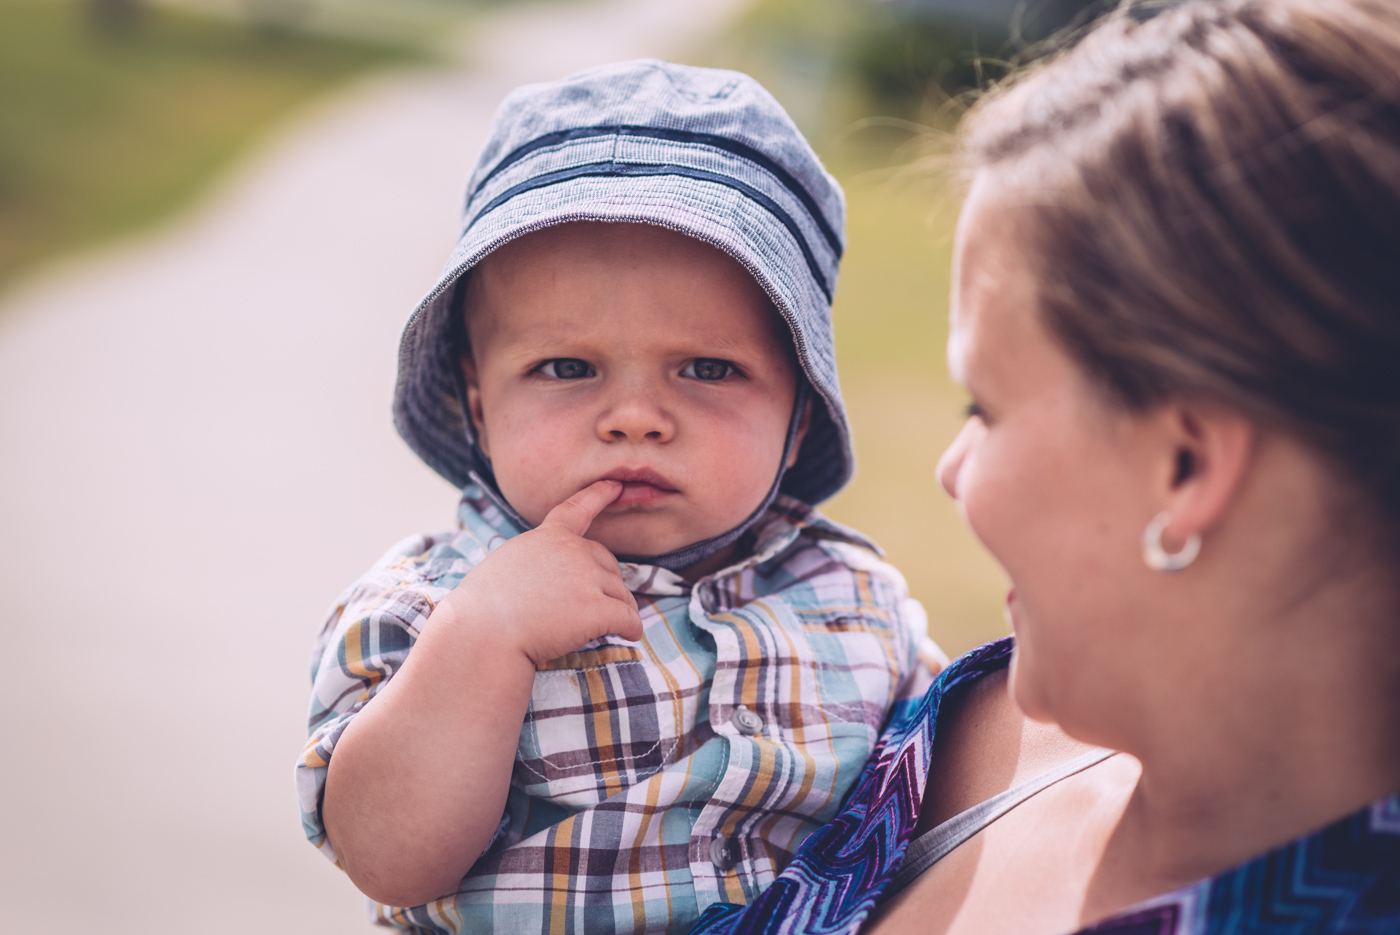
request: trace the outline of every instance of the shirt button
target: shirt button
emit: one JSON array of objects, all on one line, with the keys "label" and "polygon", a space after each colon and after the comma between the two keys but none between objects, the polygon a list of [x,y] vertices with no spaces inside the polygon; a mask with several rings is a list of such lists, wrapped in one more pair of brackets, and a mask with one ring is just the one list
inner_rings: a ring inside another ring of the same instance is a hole
[{"label": "shirt button", "polygon": [[759,734],[763,728],[763,720],[758,714],[748,709],[743,705],[734,710],[730,719],[735,728],[745,735],[752,736]]},{"label": "shirt button", "polygon": [[735,864],[732,846],[729,841],[721,837],[715,837],[710,844],[710,856],[713,864],[719,869],[726,872],[732,868]]}]

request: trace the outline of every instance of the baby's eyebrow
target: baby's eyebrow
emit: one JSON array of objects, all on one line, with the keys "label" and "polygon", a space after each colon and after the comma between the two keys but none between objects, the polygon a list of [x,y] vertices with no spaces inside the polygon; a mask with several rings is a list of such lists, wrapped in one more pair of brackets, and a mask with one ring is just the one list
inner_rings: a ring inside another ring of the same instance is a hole
[{"label": "baby's eyebrow", "polygon": [[[541,359],[551,357],[584,355],[608,349],[608,345],[597,337],[572,334],[566,331],[546,332],[534,331],[513,337],[506,350],[512,357]],[[666,355],[713,358],[726,358],[732,356],[743,356],[755,349],[752,341],[736,340],[733,336],[719,334],[712,336],[696,337],[682,336],[663,339],[657,351]]]},{"label": "baby's eyebrow", "polygon": [[691,340],[687,339],[679,339],[677,343],[683,346],[690,345],[698,348],[701,344],[706,352],[701,356],[723,356],[727,354],[741,354],[754,349],[754,344],[750,341],[739,340],[730,335],[721,334]]}]

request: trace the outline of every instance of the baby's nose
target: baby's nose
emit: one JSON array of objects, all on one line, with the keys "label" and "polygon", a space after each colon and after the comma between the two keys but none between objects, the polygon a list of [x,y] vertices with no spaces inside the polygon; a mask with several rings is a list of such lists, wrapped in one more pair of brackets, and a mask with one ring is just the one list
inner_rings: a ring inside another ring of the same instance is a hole
[{"label": "baby's nose", "polygon": [[668,441],[675,436],[676,426],[674,417],[655,394],[640,391],[624,394],[612,402],[599,416],[597,427],[599,437],[606,441],[645,440],[660,442]]}]

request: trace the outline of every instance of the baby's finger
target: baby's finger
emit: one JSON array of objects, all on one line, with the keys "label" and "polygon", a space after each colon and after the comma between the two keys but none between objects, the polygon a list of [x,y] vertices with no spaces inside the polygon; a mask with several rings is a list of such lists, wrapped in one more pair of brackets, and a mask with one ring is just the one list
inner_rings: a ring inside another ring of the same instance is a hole
[{"label": "baby's finger", "polygon": [[589,556],[597,563],[600,568],[621,581],[621,569],[617,558],[608,548],[595,540],[585,540]]},{"label": "baby's finger", "polygon": [[622,493],[623,483],[612,480],[600,480],[586,487],[552,509],[540,524],[540,528],[550,525],[563,526],[581,537],[585,534],[595,517]]},{"label": "baby's finger", "polygon": [[[636,641],[642,639],[644,628],[639,614],[633,601],[628,601],[626,606],[618,608],[614,615],[615,621],[611,631],[626,639]],[[623,598],[618,595],[617,600],[622,603]]]},{"label": "baby's finger", "polygon": [[602,590],[605,595],[626,605],[635,613],[640,613],[635,597],[620,579],[605,579],[602,583]]}]

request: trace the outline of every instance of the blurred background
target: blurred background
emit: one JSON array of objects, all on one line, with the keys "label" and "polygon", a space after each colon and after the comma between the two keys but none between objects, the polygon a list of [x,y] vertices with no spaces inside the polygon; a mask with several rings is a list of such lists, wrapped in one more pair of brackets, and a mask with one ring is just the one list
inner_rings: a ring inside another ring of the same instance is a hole
[{"label": "blurred background", "polygon": [[1045,36],[1087,14],[1081,0],[0,0],[0,624],[8,657],[0,731],[0,894],[5,932],[338,932],[366,930],[361,899],[302,838],[290,777],[303,740],[310,642],[337,593],[402,536],[451,524],[456,495],[396,439],[389,418],[398,331],[453,245],[460,192],[496,104],[509,88],[615,59],[648,56],[748,70],[775,92],[847,189],[849,247],[836,300],[838,355],[859,449],[857,481],[824,508],[882,543],[928,609],[932,634],[952,656],[1003,633],[1004,582],[936,485],[933,466],[960,423],[964,398],[944,368],[949,258],[958,194],[926,166],[969,96]]}]

